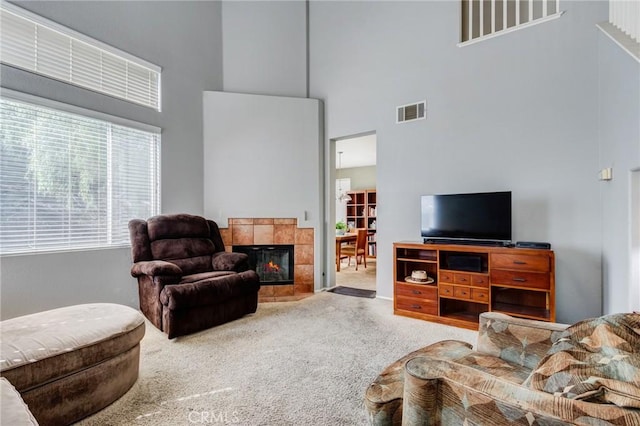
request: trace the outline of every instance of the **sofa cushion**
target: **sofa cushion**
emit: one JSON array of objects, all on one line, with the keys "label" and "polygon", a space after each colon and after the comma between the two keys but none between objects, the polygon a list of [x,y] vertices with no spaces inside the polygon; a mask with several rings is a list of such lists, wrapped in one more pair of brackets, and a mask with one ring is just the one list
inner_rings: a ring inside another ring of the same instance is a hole
[{"label": "sofa cushion", "polygon": [[526,383],[530,388],[573,399],[579,399],[593,402],[610,403],[624,407],[640,408],[640,314],[614,314],[597,318],[581,321],[566,329],[531,374]]},{"label": "sofa cushion", "polygon": [[97,303],[65,307],[6,320],[1,322],[2,340],[0,347],[0,374],[8,379],[18,391],[22,392],[56,379],[90,367],[123,353],[137,345],[143,336],[145,327],[144,318],[138,311],[126,306],[104,303]]}]

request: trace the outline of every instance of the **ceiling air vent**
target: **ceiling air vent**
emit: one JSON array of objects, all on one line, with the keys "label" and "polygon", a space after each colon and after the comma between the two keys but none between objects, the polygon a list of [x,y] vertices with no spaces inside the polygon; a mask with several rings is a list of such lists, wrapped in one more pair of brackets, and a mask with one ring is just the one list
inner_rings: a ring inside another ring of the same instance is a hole
[{"label": "ceiling air vent", "polygon": [[401,106],[397,107],[397,123],[402,123],[426,118],[426,101],[422,101],[415,103]]}]

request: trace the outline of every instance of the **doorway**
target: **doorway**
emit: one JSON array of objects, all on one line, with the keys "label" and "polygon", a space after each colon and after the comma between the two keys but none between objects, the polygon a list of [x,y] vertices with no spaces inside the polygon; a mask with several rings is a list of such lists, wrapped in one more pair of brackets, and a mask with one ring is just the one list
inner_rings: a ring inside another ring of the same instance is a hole
[{"label": "doorway", "polygon": [[[334,144],[335,164],[335,211],[334,222],[347,228],[343,230],[336,226],[336,261],[335,266],[336,286],[350,287],[365,290],[376,290],[376,265],[377,244],[376,237],[378,226],[377,212],[376,167],[376,133],[370,133],[336,139]],[[358,230],[366,235],[365,240],[358,245]],[[357,252],[363,254],[346,256]]]}]

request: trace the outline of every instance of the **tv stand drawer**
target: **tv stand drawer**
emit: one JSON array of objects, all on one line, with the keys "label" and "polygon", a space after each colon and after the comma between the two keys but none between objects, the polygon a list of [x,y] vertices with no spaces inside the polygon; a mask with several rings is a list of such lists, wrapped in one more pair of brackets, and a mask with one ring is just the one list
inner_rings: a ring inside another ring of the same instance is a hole
[{"label": "tv stand drawer", "polygon": [[471,276],[470,274],[462,273],[454,273],[454,283],[457,284],[470,285],[471,283]]},{"label": "tv stand drawer", "polygon": [[492,285],[509,286],[515,287],[532,288],[544,290],[548,290],[550,287],[550,278],[548,273],[511,271],[503,270],[492,270],[491,275],[491,281]]},{"label": "tv stand drawer", "polygon": [[482,289],[472,288],[471,291],[471,298],[472,300],[477,302],[488,303],[489,301],[489,290],[487,289]]},{"label": "tv stand drawer", "polygon": [[445,297],[453,297],[454,293],[454,286],[450,285],[440,284],[439,287],[439,295]]},{"label": "tv stand drawer", "polygon": [[422,299],[428,299],[432,300],[436,298],[437,287],[428,285],[404,284],[398,283],[396,289],[396,293],[398,296],[415,298]]},{"label": "tv stand drawer", "polygon": [[491,256],[491,268],[518,270],[529,271],[546,272],[550,272],[550,260],[547,254],[534,255],[524,254],[513,254],[493,253]]},{"label": "tv stand drawer", "polygon": [[453,272],[445,271],[441,270],[439,274],[439,282],[446,283],[454,283],[454,274]]},{"label": "tv stand drawer", "polygon": [[434,315],[437,315],[438,311],[437,299],[432,300],[422,299],[417,299],[400,296],[396,296],[396,309]]},{"label": "tv stand drawer", "polygon": [[489,286],[489,279],[488,275],[472,275],[471,278],[471,283],[473,286],[480,287],[488,288]]},{"label": "tv stand drawer", "polygon": [[470,299],[471,297],[471,289],[468,287],[467,287],[458,286],[454,287],[454,297],[462,299]]}]

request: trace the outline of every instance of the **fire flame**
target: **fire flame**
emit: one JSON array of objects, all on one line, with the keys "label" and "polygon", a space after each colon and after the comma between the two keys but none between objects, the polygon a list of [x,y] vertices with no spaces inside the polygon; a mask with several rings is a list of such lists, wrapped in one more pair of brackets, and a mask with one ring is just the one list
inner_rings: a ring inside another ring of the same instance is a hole
[{"label": "fire flame", "polygon": [[279,272],[280,268],[280,266],[272,261],[271,261],[267,264],[265,264],[265,270],[269,272]]}]

